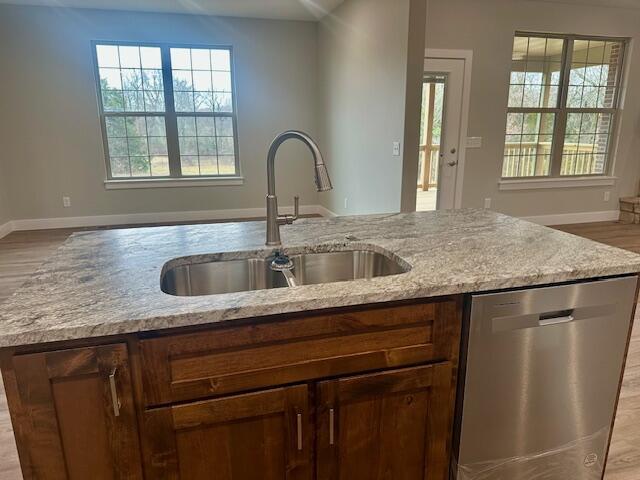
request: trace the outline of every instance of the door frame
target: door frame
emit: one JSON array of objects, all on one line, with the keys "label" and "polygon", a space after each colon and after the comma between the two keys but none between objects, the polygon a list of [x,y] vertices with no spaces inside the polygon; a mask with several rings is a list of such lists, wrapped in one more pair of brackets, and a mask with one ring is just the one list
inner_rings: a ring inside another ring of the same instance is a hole
[{"label": "door frame", "polygon": [[[425,51],[425,58],[439,59],[464,60],[463,87],[461,113],[460,136],[458,143],[460,145],[458,157],[458,162],[455,185],[454,208],[459,210],[462,206],[462,194],[466,156],[469,115],[469,111],[473,54],[473,50],[451,49],[435,49],[427,48]],[[416,170],[416,178],[414,183],[417,185],[417,177],[418,173]],[[414,200],[413,212],[416,206]]]}]

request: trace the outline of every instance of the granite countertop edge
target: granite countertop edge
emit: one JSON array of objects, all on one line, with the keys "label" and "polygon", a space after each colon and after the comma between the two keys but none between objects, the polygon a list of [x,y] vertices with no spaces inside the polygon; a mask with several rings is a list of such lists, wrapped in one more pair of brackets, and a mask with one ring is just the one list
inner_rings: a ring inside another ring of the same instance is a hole
[{"label": "granite countertop edge", "polygon": [[[571,235],[484,210],[463,210],[422,214],[395,214],[303,221],[299,226],[283,228],[285,244],[302,251],[313,250],[317,244],[347,247],[360,244],[396,255],[413,267],[409,273],[373,279],[205,297],[171,297],[159,291],[159,274],[168,260],[188,256],[225,255],[232,257],[239,252],[262,252],[263,222],[101,231],[74,235],[38,271],[23,287],[0,307],[0,348],[137,333],[221,323],[254,317],[258,319],[281,313],[298,313],[334,308],[544,285],[640,273],[640,256]],[[351,244],[343,239],[354,235],[359,237]],[[128,277],[131,289],[121,283]],[[123,248],[128,253],[116,256]]]}]

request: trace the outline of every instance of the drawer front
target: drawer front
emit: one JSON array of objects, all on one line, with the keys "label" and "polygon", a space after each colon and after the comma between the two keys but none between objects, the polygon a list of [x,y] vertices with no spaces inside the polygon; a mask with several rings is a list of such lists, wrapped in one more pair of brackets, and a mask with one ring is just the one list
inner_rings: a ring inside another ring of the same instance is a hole
[{"label": "drawer front", "polygon": [[458,301],[444,300],[435,302],[325,314],[317,314],[244,326],[142,340],[140,345],[145,402],[147,406],[183,401],[351,373],[448,359],[457,354],[457,345],[452,349],[460,327],[460,310]]}]

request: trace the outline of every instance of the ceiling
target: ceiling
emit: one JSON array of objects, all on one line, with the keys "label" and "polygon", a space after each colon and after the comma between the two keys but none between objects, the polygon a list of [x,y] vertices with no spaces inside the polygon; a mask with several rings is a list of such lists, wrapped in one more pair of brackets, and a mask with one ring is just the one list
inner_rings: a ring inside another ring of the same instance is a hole
[{"label": "ceiling", "polygon": [[555,57],[559,57],[562,55],[564,43],[563,40],[539,37],[522,37],[516,36],[514,40],[513,60],[522,60],[528,57],[541,58],[547,58],[549,62]]},{"label": "ceiling", "polygon": [[0,0],[0,4],[29,5],[81,8],[94,8],[99,9],[179,13],[229,16],[301,20],[317,20],[341,4],[345,0]]},{"label": "ceiling", "polygon": [[585,5],[592,5],[608,7],[621,8],[640,8],[640,0],[538,0],[541,1],[556,3],[574,4]]}]

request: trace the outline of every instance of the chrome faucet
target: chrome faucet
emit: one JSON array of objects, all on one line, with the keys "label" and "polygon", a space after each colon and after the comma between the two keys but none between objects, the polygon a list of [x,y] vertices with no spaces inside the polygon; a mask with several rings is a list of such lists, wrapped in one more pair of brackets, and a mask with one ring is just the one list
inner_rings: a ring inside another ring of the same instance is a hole
[{"label": "chrome faucet", "polygon": [[275,169],[275,160],[278,149],[284,142],[290,139],[297,139],[303,142],[310,149],[313,156],[316,188],[318,192],[328,191],[333,188],[321,153],[318,146],[310,136],[303,132],[290,130],[281,134],[274,139],[269,149],[267,160],[268,194],[266,198],[267,212],[266,246],[281,246],[280,230],[279,229],[280,225],[291,224],[298,219],[299,213],[299,196],[294,197],[294,215],[279,215],[276,192]]}]

